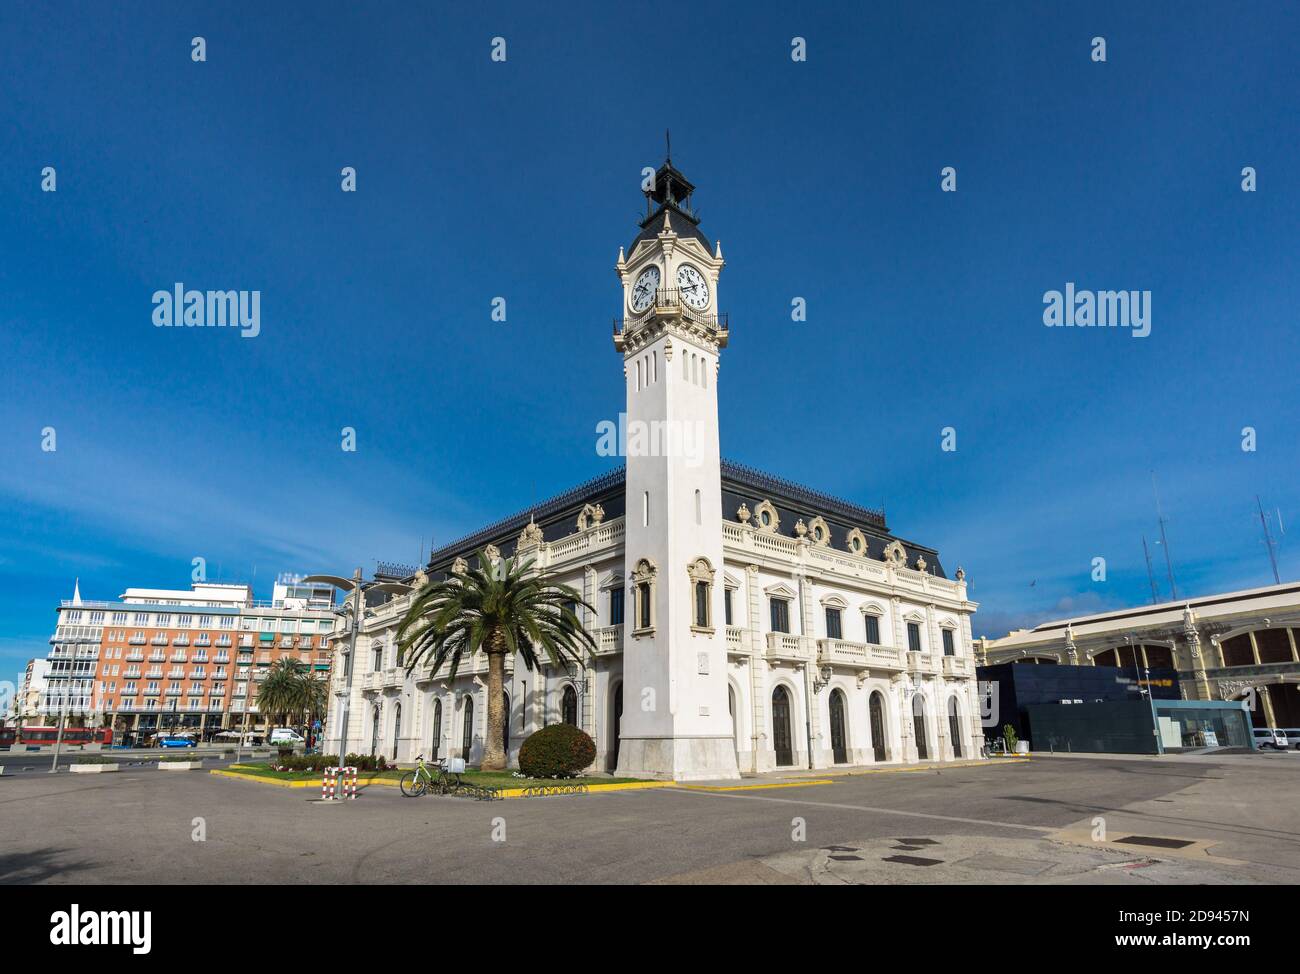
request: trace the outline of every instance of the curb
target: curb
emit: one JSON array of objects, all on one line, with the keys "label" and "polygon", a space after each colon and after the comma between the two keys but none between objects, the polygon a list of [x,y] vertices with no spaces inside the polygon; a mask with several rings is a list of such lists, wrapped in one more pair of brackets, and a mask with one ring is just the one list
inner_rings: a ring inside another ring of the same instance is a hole
[{"label": "curb", "polygon": [[[296,780],[290,781],[221,769],[210,769],[209,774],[218,776],[289,788],[308,788],[319,789],[320,783],[313,779]],[[646,781],[648,782],[600,783],[586,784],[586,794],[671,787],[677,783],[670,781]],[[532,785],[499,790],[497,794],[502,798],[545,797],[526,794],[529,790],[544,786]],[[400,780],[374,777],[368,778],[358,777],[357,784],[358,791],[370,785],[397,787]],[[556,781],[557,786],[564,786],[567,782]]]}]

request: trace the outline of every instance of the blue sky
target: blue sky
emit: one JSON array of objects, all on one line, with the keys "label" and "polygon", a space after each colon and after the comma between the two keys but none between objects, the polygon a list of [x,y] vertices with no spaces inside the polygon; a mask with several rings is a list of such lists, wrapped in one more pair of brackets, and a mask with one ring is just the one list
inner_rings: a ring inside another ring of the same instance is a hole
[{"label": "blue sky", "polygon": [[[1296,312],[1300,304],[1297,177],[1300,10],[1293,4],[812,4],[478,4],[466,9],[428,3],[201,4],[170,2],[7,4],[0,8],[0,362],[0,673],[45,650],[56,607],[79,576],[85,598],[115,598],[127,585],[187,586],[192,558],[205,557],[211,579],[252,581],[263,598],[276,571],[338,571],[403,560],[608,469],[595,450],[595,425],[621,409],[622,370],[608,333],[620,299],[612,262],[636,232],[641,168],[662,161],[664,128],[672,127],[674,161],[696,184],[703,229],[724,244],[722,303],[734,326],[719,382],[726,456],[888,511],[891,528],[968,570],[979,632],[1149,599],[1140,537],[1157,535],[1150,475],[1157,475],[1183,594],[1272,583],[1253,498],[1300,524]],[[179,281],[197,288],[262,290],[262,334],[152,327],[150,295]],[[1151,290],[1152,334],[1043,327],[1041,295],[1070,281],[1082,288]],[[1283,579],[1300,575],[1300,545],[1281,537]],[[340,192],[341,167],[357,168],[358,193]],[[940,192],[942,167],[957,168],[958,192]],[[39,191],[43,167],[56,167],[57,193]],[[1258,192],[1241,192],[1242,167],[1258,170]],[[1107,38],[1107,63],[1089,59],[1095,35]],[[793,36],[807,38],[807,62],[790,60]],[[357,429],[357,452],[339,449],[343,426]],[[507,322],[490,321],[493,297],[507,298]],[[207,39],[207,62],[190,61],[194,35]],[[789,320],[793,297],[807,299],[807,322]],[[1257,451],[1241,450],[1241,427],[1257,428]],[[942,427],[957,429],[957,451],[940,450]],[[506,38],[506,63],[489,59],[494,36]],[[1108,559],[1107,582],[1090,579],[1095,556]],[[57,451],[41,452],[42,428],[56,428]]]}]

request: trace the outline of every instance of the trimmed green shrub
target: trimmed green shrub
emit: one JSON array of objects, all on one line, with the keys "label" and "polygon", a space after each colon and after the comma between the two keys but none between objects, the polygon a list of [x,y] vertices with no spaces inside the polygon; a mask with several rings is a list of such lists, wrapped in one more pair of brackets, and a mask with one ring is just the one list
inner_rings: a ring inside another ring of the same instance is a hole
[{"label": "trimmed green shrub", "polygon": [[391,767],[383,755],[362,755],[351,753],[344,758],[343,767],[355,767],[360,771],[384,771]]},{"label": "trimmed green shrub", "polygon": [[201,761],[202,757],[197,755],[173,754],[163,755],[158,759],[160,763],[171,763],[182,762]]},{"label": "trimmed green shrub", "polygon": [[596,754],[594,742],[583,730],[566,723],[560,723],[543,728],[525,739],[519,751],[519,770],[527,776],[537,778],[552,778],[573,777],[592,764]]}]

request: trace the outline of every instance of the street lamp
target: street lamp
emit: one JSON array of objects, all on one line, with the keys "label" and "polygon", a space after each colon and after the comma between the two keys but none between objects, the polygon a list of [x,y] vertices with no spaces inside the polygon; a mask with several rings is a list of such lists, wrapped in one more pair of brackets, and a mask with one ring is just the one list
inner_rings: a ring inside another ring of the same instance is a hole
[{"label": "street lamp", "polygon": [[374,581],[367,583],[362,581],[362,569],[357,567],[351,580],[339,576],[325,575],[309,575],[301,581],[311,584],[324,583],[349,594],[350,606],[346,601],[339,612],[350,616],[348,628],[348,645],[345,655],[344,671],[346,683],[346,698],[341,710],[337,753],[341,762],[344,757],[347,735],[347,726],[350,709],[356,642],[364,607],[364,594],[370,591],[385,592],[393,594],[407,594],[413,588],[403,583]]}]

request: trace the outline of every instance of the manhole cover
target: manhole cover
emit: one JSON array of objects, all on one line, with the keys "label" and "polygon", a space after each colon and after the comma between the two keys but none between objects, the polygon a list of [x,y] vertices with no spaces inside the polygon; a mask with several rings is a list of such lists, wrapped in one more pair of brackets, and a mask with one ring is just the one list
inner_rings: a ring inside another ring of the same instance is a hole
[{"label": "manhole cover", "polygon": [[1118,843],[1176,849],[1192,845],[1193,841],[1159,837],[1139,836],[1129,836],[1116,840]]},{"label": "manhole cover", "polygon": [[884,857],[882,861],[891,862],[916,866],[931,866],[940,864],[944,861],[906,855],[894,855],[896,856]]}]

